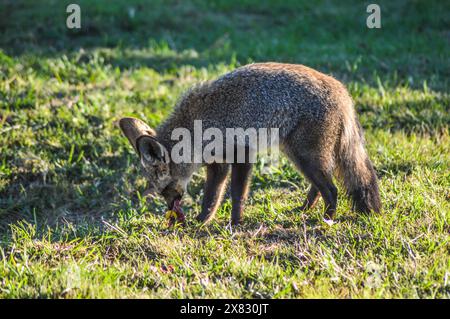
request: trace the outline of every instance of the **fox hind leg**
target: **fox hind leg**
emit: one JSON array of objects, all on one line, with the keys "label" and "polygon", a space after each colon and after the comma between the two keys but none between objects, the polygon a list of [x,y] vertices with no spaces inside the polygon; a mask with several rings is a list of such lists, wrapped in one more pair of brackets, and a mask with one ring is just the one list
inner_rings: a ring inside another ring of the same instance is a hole
[{"label": "fox hind leg", "polygon": [[337,189],[332,180],[332,175],[318,165],[311,162],[303,160],[301,166],[305,175],[313,184],[320,192],[325,203],[325,217],[328,219],[333,219],[335,215],[336,211],[337,203]]},{"label": "fox hind leg", "polygon": [[326,218],[330,219],[334,218],[337,205],[337,189],[332,180],[332,172],[331,165],[326,165],[327,161],[323,161],[323,157],[317,156],[313,156],[311,152],[309,155],[299,154],[298,149],[296,150],[292,150],[287,154],[301,172],[302,171],[305,176],[312,184],[305,202],[299,210],[305,210],[314,206],[316,203],[320,194],[324,200],[325,204],[325,214]]},{"label": "fox hind leg", "polygon": [[314,207],[317,203],[320,197],[320,193],[318,189],[312,183],[308,192],[307,197],[302,205],[297,210],[304,211],[308,210]]}]

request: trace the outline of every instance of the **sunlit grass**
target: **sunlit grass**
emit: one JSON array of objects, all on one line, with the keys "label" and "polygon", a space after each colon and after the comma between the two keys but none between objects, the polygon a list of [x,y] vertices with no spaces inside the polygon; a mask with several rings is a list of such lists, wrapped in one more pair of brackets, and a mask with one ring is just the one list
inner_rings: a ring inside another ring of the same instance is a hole
[{"label": "sunlit grass", "polygon": [[[199,1],[154,2],[136,1],[95,2],[79,1],[87,28],[77,33],[64,28],[64,2],[47,6],[29,1],[12,1],[0,13],[1,26],[7,30],[0,35],[0,297],[113,298],[127,297],[290,298],[330,297],[335,298],[450,298],[449,218],[450,213],[449,60],[448,26],[445,22],[448,5],[437,1],[425,6],[420,2],[394,1],[381,3],[385,21],[380,32],[364,28],[365,7],[328,1],[311,2],[221,1],[209,5]],[[322,204],[306,213],[288,213],[305,198],[308,185],[285,158],[269,175],[257,168],[242,227],[228,228],[231,206],[227,199],[212,223],[202,227],[191,218],[200,211],[203,170],[194,177],[184,204],[188,217],[187,227],[169,230],[162,214],[165,208],[161,199],[141,198],[145,180],[139,174],[137,158],[114,124],[121,116],[136,116],[156,127],[168,115],[180,95],[193,84],[213,78],[248,62],[269,60],[302,63],[332,74],[346,83],[355,102],[366,136],[368,150],[378,172],[384,212],[380,215],[357,216],[341,188],[336,223],[331,226],[322,221]],[[129,5],[138,8],[135,20],[126,15]]]}]

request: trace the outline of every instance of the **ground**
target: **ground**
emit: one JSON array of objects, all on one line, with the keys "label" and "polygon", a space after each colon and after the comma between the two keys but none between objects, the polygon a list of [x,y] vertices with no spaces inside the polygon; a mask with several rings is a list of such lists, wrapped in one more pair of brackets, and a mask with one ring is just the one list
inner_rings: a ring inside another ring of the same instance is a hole
[{"label": "ground", "polygon": [[[445,1],[377,1],[381,8],[382,29],[367,29],[366,2],[304,1],[169,1],[77,1],[82,11],[81,31],[66,29],[66,6],[73,1],[5,1],[0,6],[0,298],[36,297],[69,298],[95,297],[100,298],[205,298],[315,298],[450,298],[449,218],[450,214],[449,86],[450,64],[450,3]],[[368,151],[379,175],[383,214],[364,216],[353,213],[341,187],[335,225],[322,222],[322,204],[305,213],[288,212],[305,198],[308,184],[286,159],[268,174],[263,174],[261,161],[256,170],[242,226],[229,228],[230,203],[227,199],[212,223],[203,227],[192,220],[200,208],[204,171],[198,172],[189,188],[189,196],[183,204],[189,220],[186,227],[169,230],[163,217],[165,206],[160,198],[143,198],[144,183],[134,152],[114,124],[121,116],[136,116],[155,126],[167,116],[184,90],[196,83],[213,78],[248,62],[275,61],[305,64],[340,79],[349,88],[366,135]]]}]

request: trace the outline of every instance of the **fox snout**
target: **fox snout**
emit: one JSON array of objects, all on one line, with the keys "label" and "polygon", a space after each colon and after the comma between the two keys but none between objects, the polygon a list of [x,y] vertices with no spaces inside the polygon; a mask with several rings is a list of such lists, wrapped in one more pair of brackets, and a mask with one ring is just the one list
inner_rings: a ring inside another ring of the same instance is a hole
[{"label": "fox snout", "polygon": [[162,190],[161,194],[167,204],[169,209],[173,208],[176,201],[180,201],[182,198],[184,194],[184,189],[179,184],[175,182],[171,182],[167,187]]}]

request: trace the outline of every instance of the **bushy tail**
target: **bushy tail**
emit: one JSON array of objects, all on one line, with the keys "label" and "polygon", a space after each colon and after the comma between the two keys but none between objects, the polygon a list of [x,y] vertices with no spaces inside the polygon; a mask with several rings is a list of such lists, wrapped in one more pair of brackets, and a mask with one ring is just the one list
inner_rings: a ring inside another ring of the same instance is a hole
[{"label": "bushy tail", "polygon": [[355,116],[350,113],[344,116],[343,128],[338,153],[338,173],[341,178],[349,196],[353,203],[353,209],[360,212],[367,213],[373,211],[377,213],[381,211],[381,202],[379,192],[377,176],[366,150],[364,146],[365,142],[362,130],[358,121]]}]

